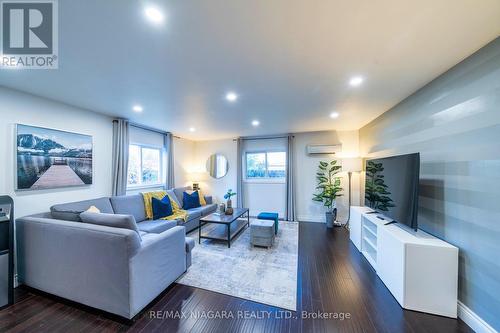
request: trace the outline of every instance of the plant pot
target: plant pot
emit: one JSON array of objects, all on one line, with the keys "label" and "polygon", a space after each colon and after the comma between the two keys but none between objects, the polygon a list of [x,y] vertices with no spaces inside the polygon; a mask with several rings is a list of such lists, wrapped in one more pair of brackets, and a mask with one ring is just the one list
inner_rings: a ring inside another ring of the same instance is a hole
[{"label": "plant pot", "polygon": [[327,212],[325,213],[326,217],[326,224],[327,228],[333,228],[333,213],[331,212]]},{"label": "plant pot", "polygon": [[233,213],[232,203],[231,199],[228,199],[227,201],[225,213],[227,215],[232,215]]},{"label": "plant pot", "polygon": [[337,208],[334,206],[333,210],[331,212],[327,212],[325,213],[326,217],[326,224],[327,228],[333,228],[334,226],[334,222],[336,221],[337,215]]}]

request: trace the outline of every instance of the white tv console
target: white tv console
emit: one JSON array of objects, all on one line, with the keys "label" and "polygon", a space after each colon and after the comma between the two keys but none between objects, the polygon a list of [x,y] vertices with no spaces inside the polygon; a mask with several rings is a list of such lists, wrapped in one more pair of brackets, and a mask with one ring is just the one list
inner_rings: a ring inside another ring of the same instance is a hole
[{"label": "white tv console", "polygon": [[395,224],[385,225],[386,221],[379,219],[377,214],[367,214],[371,209],[364,207],[351,207],[350,216],[350,239],[375,270],[380,278],[403,308],[418,311],[455,318],[457,317],[458,267],[458,248],[420,230],[416,232],[406,227]]}]

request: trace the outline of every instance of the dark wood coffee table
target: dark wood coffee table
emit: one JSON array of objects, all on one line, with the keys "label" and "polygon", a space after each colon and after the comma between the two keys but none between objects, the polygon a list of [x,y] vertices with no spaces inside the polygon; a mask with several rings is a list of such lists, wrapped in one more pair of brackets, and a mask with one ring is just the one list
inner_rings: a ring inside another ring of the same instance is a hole
[{"label": "dark wood coffee table", "polygon": [[[199,235],[199,243],[201,243],[201,238],[206,239],[227,241],[229,249],[230,248],[231,240],[241,232],[245,227],[249,226],[249,208],[234,208],[234,211],[232,215],[228,215],[213,213],[200,219],[198,231]],[[215,224],[218,225],[202,233],[202,227],[209,224]],[[246,213],[246,219],[242,220],[241,217],[243,217]]]}]

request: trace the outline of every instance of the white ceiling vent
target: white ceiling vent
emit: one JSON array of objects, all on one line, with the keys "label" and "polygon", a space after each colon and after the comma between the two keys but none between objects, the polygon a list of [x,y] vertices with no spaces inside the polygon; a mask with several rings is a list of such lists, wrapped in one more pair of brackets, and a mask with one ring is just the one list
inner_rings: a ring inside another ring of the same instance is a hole
[{"label": "white ceiling vent", "polygon": [[307,154],[311,155],[320,154],[334,154],[342,151],[342,144],[327,145],[323,144],[308,144],[306,148]]}]

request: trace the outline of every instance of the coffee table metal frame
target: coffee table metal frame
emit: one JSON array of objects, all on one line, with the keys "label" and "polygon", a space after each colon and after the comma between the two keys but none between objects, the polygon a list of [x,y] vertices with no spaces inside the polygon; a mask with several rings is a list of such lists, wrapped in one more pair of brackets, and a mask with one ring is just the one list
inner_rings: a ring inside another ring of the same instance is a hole
[{"label": "coffee table metal frame", "polygon": [[[235,238],[242,230],[246,229],[245,226],[249,228],[250,221],[249,208],[234,208],[234,213],[231,215],[217,215],[215,212],[207,216],[200,218],[199,223],[198,229],[199,243],[201,243],[201,239],[206,239],[226,241],[229,249],[231,244],[231,240]],[[201,230],[203,226],[208,224],[212,224],[227,225],[227,237],[226,239],[219,237],[213,237],[202,234]],[[247,219],[247,223],[240,226],[231,236],[231,225],[246,214]]]}]

